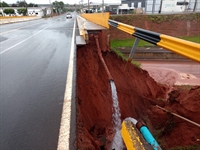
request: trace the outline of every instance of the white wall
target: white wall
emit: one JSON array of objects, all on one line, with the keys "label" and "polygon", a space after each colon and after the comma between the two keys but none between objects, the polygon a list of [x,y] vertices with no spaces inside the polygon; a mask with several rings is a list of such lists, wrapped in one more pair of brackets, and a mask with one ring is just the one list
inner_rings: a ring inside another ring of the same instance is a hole
[{"label": "white wall", "polygon": [[28,10],[28,15],[31,16],[37,16],[42,17],[43,16],[43,12],[41,8],[35,7],[29,7]]},{"label": "white wall", "polygon": [[177,5],[177,2],[188,2],[189,4],[189,0],[163,0],[162,5],[162,6],[161,12],[182,12],[186,10],[188,6],[189,5]]},{"label": "white wall", "polygon": [[[42,17],[44,15],[41,7],[30,7],[26,8],[28,9],[28,15],[31,16],[35,16]],[[17,9],[21,8],[25,8],[23,7],[4,7],[4,8],[0,8],[0,11],[5,15],[3,16],[10,16],[5,14],[3,12],[4,9],[14,9],[16,15],[18,16],[22,16],[22,15],[17,13]]]}]

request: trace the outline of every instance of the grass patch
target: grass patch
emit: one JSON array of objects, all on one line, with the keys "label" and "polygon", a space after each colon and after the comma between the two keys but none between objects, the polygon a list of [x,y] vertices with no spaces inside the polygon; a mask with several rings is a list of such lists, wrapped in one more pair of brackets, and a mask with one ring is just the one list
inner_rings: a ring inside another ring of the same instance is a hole
[{"label": "grass patch", "polygon": [[[122,58],[123,60],[128,61],[128,58],[125,57],[123,53],[119,50],[115,49],[112,49],[112,51],[114,51],[117,55],[117,56]],[[131,63],[136,66],[136,67],[141,68],[141,63],[140,63],[136,61],[132,60]]]},{"label": "grass patch", "polygon": [[189,37],[179,37],[179,38],[189,41],[193,42],[198,43],[200,44],[200,36],[193,36]]},{"label": "grass patch", "polygon": [[[111,40],[111,41],[110,45],[112,49],[115,49],[119,47],[132,47],[134,43],[135,39],[136,38],[131,38],[131,39],[115,40]],[[178,38],[193,42],[200,44],[200,36],[192,36],[190,37],[180,37]],[[138,44],[138,47],[145,47],[156,46],[152,44],[143,40],[140,40]]]},{"label": "grass patch", "polygon": [[132,62],[131,63],[136,66],[136,67],[141,68],[141,63],[140,63],[136,61],[132,60]]},{"label": "grass patch", "polygon": [[119,50],[114,49],[113,51],[117,54],[117,56],[121,57],[124,61],[125,60],[127,59],[125,58],[123,53]]},{"label": "grass patch", "polygon": [[[110,44],[111,48],[114,49],[118,48],[119,47],[132,47],[135,41],[135,38],[130,38],[132,39],[117,40],[112,40]],[[154,45],[150,43],[143,40],[140,40],[138,44],[138,47],[148,47],[146,46],[150,47],[148,46],[154,46]]]}]

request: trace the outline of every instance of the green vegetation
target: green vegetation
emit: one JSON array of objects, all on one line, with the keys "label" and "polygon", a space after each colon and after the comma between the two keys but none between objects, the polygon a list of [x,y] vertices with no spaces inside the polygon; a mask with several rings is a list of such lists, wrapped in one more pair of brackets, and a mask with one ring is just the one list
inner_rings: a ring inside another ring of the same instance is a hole
[{"label": "green vegetation", "polygon": [[187,21],[191,20],[190,21],[194,20],[199,22],[200,20],[200,16],[199,18],[200,14],[198,13],[195,13],[191,14],[181,14],[165,15],[147,15],[146,18],[148,21],[156,23],[169,22],[171,23],[172,21],[177,20],[189,20]]},{"label": "green vegetation", "polygon": [[16,4],[18,7],[26,7],[27,5],[26,1],[17,1]]},{"label": "green vegetation", "polygon": [[126,58],[125,58],[123,53],[119,50],[114,50],[116,49],[112,50],[118,55],[116,56],[123,58],[121,59],[126,60]]},{"label": "green vegetation", "polygon": [[179,37],[179,38],[189,41],[193,42],[198,43],[200,44],[200,36],[193,36],[189,37]]},{"label": "green vegetation", "polygon": [[[120,57],[124,60],[128,61],[128,60],[121,51],[114,49],[111,50],[113,51]],[[132,60],[131,63],[137,67],[140,68],[141,65],[142,64],[136,61]]]},{"label": "green vegetation", "polygon": [[4,9],[3,12],[8,15],[12,14],[16,14],[15,13],[14,9]]},{"label": "green vegetation", "polygon": [[[110,45],[112,49],[115,49],[119,47],[132,47],[134,43],[135,39],[136,38],[130,38],[132,39],[117,40],[112,40]],[[140,40],[138,44],[138,47],[145,47],[154,46],[154,45],[150,43],[143,40]]]},{"label": "green vegetation", "polygon": [[34,3],[29,3],[29,4],[25,2],[27,1],[18,1],[15,3],[11,4],[11,7],[38,7],[38,5]]},{"label": "green vegetation", "polygon": [[53,5],[54,10],[53,8],[54,13],[62,13],[64,8],[64,3],[61,1],[57,2],[59,1],[56,1],[52,3]]},{"label": "green vegetation", "polygon": [[9,7],[9,6],[6,2],[2,1],[4,2],[0,2],[0,7]]},{"label": "green vegetation", "polygon": [[171,150],[198,150],[200,147],[197,145],[192,145],[188,146],[180,146],[168,149]]},{"label": "green vegetation", "polygon": [[20,14],[23,14],[24,17],[27,13],[27,9],[25,8],[19,8],[18,10],[17,8],[17,12]]},{"label": "green vegetation", "polygon": [[[135,39],[136,38],[130,38],[132,39],[117,40],[112,40],[110,45],[112,49],[115,49],[119,47],[132,47],[134,43]],[[192,36],[190,37],[179,37],[179,38],[189,41],[193,42],[198,43],[200,44],[200,37],[198,36]],[[147,47],[154,46],[154,45],[150,43],[143,40],[140,40],[138,46],[139,47]]]},{"label": "green vegetation", "polygon": [[136,61],[132,60],[132,62],[131,63],[136,66],[136,67],[141,68],[141,63],[140,63]]}]

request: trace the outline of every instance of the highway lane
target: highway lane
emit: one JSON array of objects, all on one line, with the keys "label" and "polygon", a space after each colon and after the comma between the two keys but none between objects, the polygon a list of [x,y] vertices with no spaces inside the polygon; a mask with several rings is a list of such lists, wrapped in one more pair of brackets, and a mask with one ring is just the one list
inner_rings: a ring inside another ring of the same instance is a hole
[{"label": "highway lane", "polygon": [[1,25],[0,30],[0,87],[0,149],[5,150],[9,149],[12,150],[28,150],[32,149],[45,150],[56,149],[57,147],[61,116],[67,73],[70,49],[72,38],[72,31],[74,23],[74,18],[66,20],[64,16],[54,18],[37,20],[33,21],[6,25]]}]

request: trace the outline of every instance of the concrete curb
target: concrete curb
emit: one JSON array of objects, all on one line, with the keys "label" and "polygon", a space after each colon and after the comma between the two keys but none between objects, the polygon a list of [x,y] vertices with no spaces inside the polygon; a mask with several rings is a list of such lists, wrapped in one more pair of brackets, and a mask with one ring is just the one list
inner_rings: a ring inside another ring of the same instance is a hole
[{"label": "concrete curb", "polygon": [[4,24],[8,24],[12,23],[21,22],[34,20],[41,19],[41,17],[33,17],[29,18],[16,18],[4,19],[0,19],[0,25]]}]

